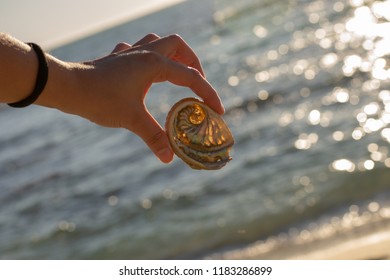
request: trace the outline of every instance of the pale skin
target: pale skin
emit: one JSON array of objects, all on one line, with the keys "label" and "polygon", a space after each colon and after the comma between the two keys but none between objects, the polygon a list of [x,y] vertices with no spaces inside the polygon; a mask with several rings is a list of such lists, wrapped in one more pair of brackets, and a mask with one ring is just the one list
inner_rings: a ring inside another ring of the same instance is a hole
[{"label": "pale skin", "polygon": [[[60,110],[66,113],[78,115],[102,126],[128,129],[143,139],[150,149],[162,162],[167,163],[171,162],[173,158],[173,152],[169,144],[166,132],[149,112],[144,103],[146,94],[153,83],[168,81],[176,85],[190,88],[197,95],[208,105],[220,114],[224,114],[224,108],[216,91],[206,79],[199,59],[195,53],[185,41],[179,35],[172,35],[165,37],[160,37],[154,34],[148,34],[133,45],[122,43],[117,44],[112,52],[106,56],[92,61],[75,63],[62,61],[48,54],[49,77],[45,88],[35,104]],[[26,44],[4,33],[0,33],[0,103],[13,103],[23,99],[31,93],[34,87],[38,68],[38,60],[34,51]]]}]

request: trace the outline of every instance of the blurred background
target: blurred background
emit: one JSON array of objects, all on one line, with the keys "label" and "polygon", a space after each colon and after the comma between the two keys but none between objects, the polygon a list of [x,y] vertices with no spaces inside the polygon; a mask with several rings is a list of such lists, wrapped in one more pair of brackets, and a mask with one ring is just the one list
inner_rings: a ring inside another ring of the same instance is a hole
[{"label": "blurred background", "polygon": [[[103,16],[72,28],[82,32],[66,35],[65,31],[41,39],[52,55],[67,61],[89,60],[107,54],[120,41],[132,43],[152,32],[162,36],[177,32],[189,43],[201,59],[208,80],[218,91],[227,110],[224,117],[235,137],[233,160],[220,171],[198,171],[190,169],[179,159],[168,165],[161,164],[138,137],[125,130],[99,127],[83,119],[34,105],[21,111],[0,105],[0,259],[161,259],[224,258],[230,259],[345,258],[386,259],[390,254],[390,150],[390,1],[356,0],[241,0],[188,0],[157,6],[131,14],[133,6],[121,6],[121,16],[107,22]],[[189,90],[168,84],[156,84],[151,89],[146,100],[149,109],[162,125],[171,106],[180,99],[194,95]],[[103,8],[92,4],[82,12],[90,16],[101,13]],[[79,1],[65,17],[69,23],[76,21]],[[38,38],[35,30],[19,35],[23,41]],[[59,25],[59,19],[42,20],[47,28]],[[22,5],[15,12],[27,11]],[[7,5],[1,11],[7,14]]]}]

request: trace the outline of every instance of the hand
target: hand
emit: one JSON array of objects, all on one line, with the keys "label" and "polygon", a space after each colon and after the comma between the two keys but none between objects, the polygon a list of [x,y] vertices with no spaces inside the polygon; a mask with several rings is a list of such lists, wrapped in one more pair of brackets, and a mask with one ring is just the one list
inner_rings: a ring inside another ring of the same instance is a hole
[{"label": "hand", "polygon": [[121,43],[116,46],[111,54],[99,59],[85,63],[77,69],[82,83],[82,89],[68,106],[62,110],[82,116],[100,125],[110,127],[121,127],[129,130],[140,136],[153,152],[162,162],[167,163],[173,159],[173,153],[170,147],[167,136],[164,130],[149,112],[144,103],[145,96],[153,83],[168,81],[176,85],[188,87],[206,103],[218,113],[223,114],[224,109],[217,93],[206,80],[198,57],[182,38],[177,35],[173,35],[161,38],[151,33],[133,45]]}]

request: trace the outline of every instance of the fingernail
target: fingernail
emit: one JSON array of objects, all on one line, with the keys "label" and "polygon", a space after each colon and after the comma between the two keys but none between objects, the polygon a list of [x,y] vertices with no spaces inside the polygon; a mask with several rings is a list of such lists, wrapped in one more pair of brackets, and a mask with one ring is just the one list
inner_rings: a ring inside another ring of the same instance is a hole
[{"label": "fingernail", "polygon": [[221,110],[222,108],[221,114],[224,114],[225,112],[225,108],[223,104],[221,102]]},{"label": "fingernail", "polygon": [[164,163],[168,163],[172,161],[173,159],[173,153],[170,149],[166,148],[160,149],[162,150],[157,151],[157,155],[161,162],[162,161]]}]

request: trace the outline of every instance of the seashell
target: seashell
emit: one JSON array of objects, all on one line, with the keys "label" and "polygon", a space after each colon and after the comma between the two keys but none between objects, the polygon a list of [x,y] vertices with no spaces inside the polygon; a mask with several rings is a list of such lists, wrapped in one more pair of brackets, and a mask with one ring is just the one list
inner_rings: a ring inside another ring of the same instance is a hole
[{"label": "seashell", "polygon": [[228,162],[232,159],[229,154],[230,150],[234,143],[233,137],[228,127],[220,115],[218,114],[201,101],[194,98],[185,98],[174,105],[168,114],[165,126],[168,137],[172,148],[176,155],[194,169],[200,169],[213,170],[222,168]]}]

